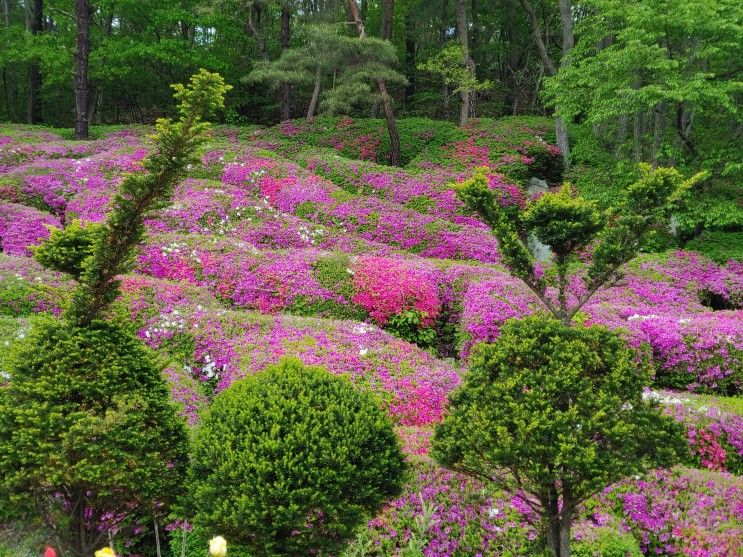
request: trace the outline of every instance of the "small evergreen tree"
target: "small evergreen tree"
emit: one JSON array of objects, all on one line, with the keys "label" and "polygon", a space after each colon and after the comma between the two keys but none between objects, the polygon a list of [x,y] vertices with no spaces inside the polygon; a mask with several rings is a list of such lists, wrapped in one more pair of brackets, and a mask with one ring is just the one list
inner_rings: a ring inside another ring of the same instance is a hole
[{"label": "small evergreen tree", "polygon": [[508,320],[494,344],[480,346],[462,385],[450,399],[450,412],[436,430],[432,446],[433,456],[445,466],[473,476],[519,495],[541,520],[539,524],[549,550],[555,557],[569,557],[572,519],[575,511],[582,502],[611,483],[654,467],[672,464],[688,452],[683,425],[662,414],[656,402],[643,399],[643,391],[650,381],[650,369],[637,363],[634,355],[618,334],[603,327],[569,327],[557,320],[534,316],[519,320]]},{"label": "small evergreen tree", "polygon": [[404,458],[390,421],[370,394],[358,391],[346,378],[334,376],[323,368],[305,366],[297,359],[287,359],[261,373],[240,380],[215,397],[196,432],[193,449],[190,487],[195,514],[194,523],[206,531],[219,532],[232,542],[245,547],[255,556],[338,554],[357,526],[380,510],[385,500],[400,493],[405,469]]},{"label": "small evergreen tree", "polygon": [[41,517],[54,531],[61,547],[79,557],[88,557],[107,540],[109,531],[125,530],[133,526],[135,519],[151,520],[160,517],[179,494],[187,463],[188,447],[185,425],[169,398],[169,393],[154,354],[128,330],[120,325],[98,321],[82,328],[65,320],[42,318],[34,321],[29,335],[15,346],[8,367],[10,383],[0,390],[0,473],[3,492],[8,496],[13,512]]},{"label": "small evergreen tree", "polygon": [[208,124],[200,119],[213,109],[222,107],[227,87],[220,76],[202,70],[191,78],[190,86],[174,85],[180,117],[176,122],[160,119],[152,138],[155,149],[143,162],[146,174],[126,176],[105,223],[89,225],[74,222],[64,230],[54,231],[48,241],[36,250],[37,259],[47,267],[69,274],[79,282],[61,320],[48,318],[36,320],[27,338],[17,344],[7,366],[10,383],[0,390],[0,492],[15,512],[40,515],[55,532],[62,546],[78,557],[89,557],[111,531],[134,525],[134,520],[161,518],[179,493],[187,460],[187,438],[184,424],[169,399],[168,389],[155,356],[134,334],[129,325],[105,321],[107,309],[120,293],[117,276],[130,270],[135,250],[144,233],[143,219],[150,212],[168,204],[173,186],[183,176],[187,165],[195,161]]},{"label": "small evergreen tree", "polygon": [[[616,283],[622,276],[622,266],[638,255],[646,238],[658,227],[665,226],[684,193],[705,176],[702,172],[684,181],[680,173],[672,168],[655,168],[642,164],[639,179],[628,187],[610,212],[601,213],[592,201],[574,195],[568,184],[558,192],[549,192],[529,202],[524,210],[519,212],[501,206],[496,192],[488,188],[487,169],[477,169],[472,177],[457,185],[459,197],[491,227],[499,243],[499,251],[506,267],[532,291],[555,318],[568,325],[584,305],[599,289]],[[549,282],[546,274],[541,273],[528,246],[528,238],[532,235],[552,250],[556,279],[556,299],[548,293]],[[584,289],[576,294],[573,302],[569,304],[568,291],[571,275],[583,281]],[[582,264],[578,256],[589,247],[593,250],[588,265]]]}]

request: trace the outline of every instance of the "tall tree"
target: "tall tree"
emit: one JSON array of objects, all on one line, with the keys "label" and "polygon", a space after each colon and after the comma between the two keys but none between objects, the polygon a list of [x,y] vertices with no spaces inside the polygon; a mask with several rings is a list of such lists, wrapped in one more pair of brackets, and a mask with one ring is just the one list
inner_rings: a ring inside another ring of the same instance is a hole
[{"label": "tall tree", "polygon": [[[390,138],[390,163],[394,166],[401,166],[401,160],[400,141],[391,98],[387,90],[384,80],[380,78],[375,80],[377,85],[383,108]],[[356,0],[348,0],[349,11],[354,25],[360,38],[365,38],[365,28],[359,12],[359,8]]]},{"label": "tall tree", "polygon": [[[527,15],[532,30],[532,34],[547,74],[552,77],[558,74],[558,66],[549,54],[548,45],[545,40],[541,24],[530,0],[519,0]],[[573,22],[572,5],[570,0],[558,0],[562,34],[562,61],[567,63],[567,56],[574,44],[573,31]],[[558,107],[556,108],[555,127],[557,144],[561,151],[566,169],[570,166],[570,148],[566,125]]]},{"label": "tall tree", "polygon": [[[28,83],[26,119],[29,124],[40,123],[40,111],[39,92],[42,80],[38,61],[33,59],[29,62],[28,71]],[[29,1],[29,7],[31,8],[30,29],[31,35],[38,35],[43,29],[43,0],[33,0],[32,5]]]},{"label": "tall tree", "polygon": [[[288,49],[290,45],[290,33],[291,13],[289,5],[285,1],[281,1],[281,8],[280,24],[281,32],[281,46],[282,50]],[[289,120],[291,116],[290,101],[291,103],[291,83],[286,81],[281,84],[281,121]]]},{"label": "tall tree", "polygon": [[292,48],[283,50],[279,58],[272,61],[262,60],[257,63],[246,79],[247,82],[268,82],[274,87],[280,88],[286,83],[293,85],[313,84],[313,89],[306,116],[308,119],[314,117],[319,101],[323,76],[329,73],[336,74],[343,65],[348,45],[339,34],[339,30],[337,26],[313,24],[303,26],[298,33],[301,44]]},{"label": "tall tree", "polygon": [[[457,0],[456,8],[457,30],[462,52],[462,61],[464,65],[473,76],[476,75],[476,68],[475,63],[470,54],[469,46],[468,29],[469,26],[467,18],[466,0]],[[469,116],[473,114],[476,93],[467,89],[460,89],[461,100],[460,115],[460,125],[464,125],[467,123]]]},{"label": "tall tree", "polygon": [[89,76],[89,63],[91,44],[90,34],[93,9],[89,0],[76,0],[75,5],[76,35],[75,68],[75,139],[87,139],[89,135]]}]

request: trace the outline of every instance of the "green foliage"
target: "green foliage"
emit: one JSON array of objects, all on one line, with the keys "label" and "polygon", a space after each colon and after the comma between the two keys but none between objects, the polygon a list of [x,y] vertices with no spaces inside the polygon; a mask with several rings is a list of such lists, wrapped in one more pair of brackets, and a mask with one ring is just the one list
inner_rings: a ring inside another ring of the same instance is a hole
[{"label": "green foliage", "polygon": [[666,0],[651,0],[630,4],[617,0],[591,0],[577,30],[578,40],[568,59],[561,66],[557,76],[547,80],[547,95],[568,120],[579,113],[591,124],[615,122],[623,116],[636,115],[638,111],[656,109],[661,102],[669,104],[669,117],[675,117],[675,109],[684,105],[692,107],[700,114],[734,119],[740,108],[734,99],[741,89],[740,80],[731,69],[742,54],[743,26],[728,15],[739,11],[739,3],[732,1],[689,0],[681,9],[669,11]]},{"label": "green foliage", "polygon": [[249,82],[267,82],[275,88],[285,82],[300,85],[312,84],[318,71],[321,77],[336,70],[344,64],[344,52],[342,48],[346,43],[341,38],[342,28],[337,25],[309,24],[301,27],[296,33],[300,44],[292,48],[283,50],[278,59],[271,61],[265,60],[257,63],[245,80]]},{"label": "green foliage", "polygon": [[431,347],[436,341],[436,331],[432,328],[421,328],[420,325],[427,315],[417,310],[406,310],[392,316],[386,324],[385,329],[398,337],[418,345],[423,348]]},{"label": "green foliage", "polygon": [[706,231],[686,244],[685,249],[696,251],[706,256],[720,264],[724,264],[731,260],[743,261],[743,232],[732,232]]},{"label": "green foliage", "polygon": [[35,301],[33,295],[32,285],[27,281],[21,278],[13,277],[5,277],[0,283],[0,316],[20,317],[30,315],[36,307]]},{"label": "green foliage", "polygon": [[[204,143],[209,124],[201,120],[209,113],[224,106],[224,96],[230,88],[219,75],[201,70],[192,77],[188,86],[174,84],[174,96],[178,101],[179,120],[159,119],[152,139],[156,149],[142,163],[147,173],[128,175],[121,184],[119,193],[114,197],[107,221],[100,229],[90,250],[90,256],[85,258],[78,275],[79,284],[73,295],[73,301],[67,313],[68,319],[81,324],[87,324],[97,317],[118,295],[118,282],[115,277],[129,270],[133,262],[134,248],[142,240],[144,232],[143,220],[150,212],[167,206],[175,183],[184,177],[187,165],[199,163],[198,150]],[[73,261],[63,265],[72,268],[77,264]]]},{"label": "green foliage", "polygon": [[[107,529],[99,527],[106,513],[126,513],[123,530],[135,519],[162,516],[179,492],[187,464],[187,438],[184,424],[169,399],[169,393],[154,355],[142,342],[121,326],[97,321],[84,328],[49,317],[35,319],[27,337],[15,343],[7,367],[10,382],[0,393],[0,465],[2,479],[0,494],[15,513],[28,511],[40,516],[57,531],[60,541],[76,555],[87,555],[105,539]],[[85,509],[91,509],[92,519],[85,519]]]},{"label": "green foliage", "polygon": [[335,252],[328,255],[322,256],[315,262],[314,267],[316,276],[320,286],[342,296],[349,301],[353,298],[354,290],[352,276],[349,270],[351,266],[351,256],[343,252]]},{"label": "green foliage", "polygon": [[[216,534],[200,526],[196,525],[191,530],[186,532],[185,539],[186,543],[185,556],[195,556],[204,555],[209,545],[209,540],[213,538]],[[170,532],[169,540],[170,554],[174,557],[181,555],[184,536],[182,529],[177,529]],[[228,555],[231,557],[254,557],[254,555],[244,547],[230,539],[228,542]]]},{"label": "green foliage", "polygon": [[[604,487],[622,478],[654,467],[672,464],[688,454],[683,425],[661,413],[656,402],[643,399],[643,391],[650,381],[650,369],[636,362],[636,357],[618,334],[602,327],[566,326],[555,320],[534,316],[519,320],[508,320],[495,344],[479,346],[463,383],[450,399],[450,412],[436,429],[432,447],[433,456],[444,465],[493,483],[507,490],[522,490],[529,494],[529,504],[544,516],[543,530],[547,532],[584,500]],[[558,496],[562,502],[562,510],[557,507]]]},{"label": "green foliage", "polygon": [[562,62],[557,76],[549,78],[545,82],[546,100],[568,121],[580,120],[581,124],[571,128],[572,156],[592,174],[609,175],[595,193],[608,198],[635,173],[628,167],[628,161],[677,166],[687,172],[705,169],[716,185],[696,192],[680,216],[680,231],[685,236],[695,230],[739,225],[743,217],[739,202],[739,185],[743,176],[743,150],[740,145],[740,94],[743,89],[738,61],[743,55],[743,27],[740,16],[740,4],[735,0],[688,0],[680,7],[665,0],[647,0],[629,3],[618,0],[592,0],[580,5],[584,8],[576,28],[576,45]]},{"label": "green foliage", "polygon": [[[557,193],[547,193],[535,200],[529,201],[525,210],[519,213],[516,207],[503,208],[499,203],[496,195],[488,186],[486,168],[477,168],[472,177],[455,186],[460,198],[490,226],[498,240],[503,262],[512,274],[523,281],[539,298],[548,310],[565,324],[569,324],[588,299],[600,288],[622,277],[621,267],[638,255],[643,244],[654,230],[667,225],[672,212],[679,207],[684,195],[706,175],[702,172],[685,181],[674,168],[653,168],[649,165],[640,164],[640,177],[625,189],[612,209],[601,215],[593,202],[574,195],[568,186]],[[535,272],[535,260],[526,243],[530,235],[547,245],[554,254],[558,293],[556,302],[545,295],[548,282],[545,277]],[[584,271],[587,289],[572,306],[568,306],[566,290],[571,270],[573,274]],[[594,246],[590,262],[587,266],[575,265],[579,252],[588,246]]]},{"label": "green foliage", "polygon": [[467,93],[473,93],[487,91],[493,87],[493,83],[489,80],[480,81],[464,61],[464,52],[460,43],[453,43],[442,48],[440,52],[423,63],[417,65],[418,69],[440,76],[444,83],[452,88],[452,94]]},{"label": "green foliage", "polygon": [[248,548],[252,555],[305,555],[311,552],[336,552],[344,546],[354,529],[379,510],[386,499],[400,493],[405,466],[401,451],[390,421],[370,394],[357,391],[347,379],[333,376],[322,368],[302,365],[297,359],[287,359],[261,373],[239,380],[215,397],[195,435],[190,489],[195,510],[194,523]]},{"label": "green foliage", "polygon": [[410,198],[405,204],[405,207],[412,209],[424,214],[428,213],[435,206],[435,202],[432,198],[427,195],[422,195]]},{"label": "green foliage", "polygon": [[566,185],[557,193],[547,192],[537,201],[529,206],[521,218],[524,229],[532,233],[543,243],[549,246],[556,257],[563,259],[584,248],[593,241],[597,234],[603,227],[604,223],[601,215],[593,203],[572,194],[570,186]]},{"label": "green foliage", "polygon": [[92,255],[93,246],[96,241],[96,236],[101,233],[102,227],[99,223],[83,223],[79,220],[75,220],[62,229],[52,228],[50,237],[40,245],[34,248],[34,255],[38,262],[46,268],[71,275],[75,280],[79,278],[84,269],[84,263],[87,258]]},{"label": "green foliage", "polygon": [[728,183],[718,181],[714,184],[707,185],[701,192],[688,193],[682,200],[678,211],[675,215],[681,238],[702,229],[707,230],[735,231],[739,232],[743,231],[743,203],[741,199],[740,182]]},{"label": "green foliage", "polygon": [[642,557],[643,553],[634,537],[629,533],[622,533],[610,528],[599,529],[595,539],[585,540],[575,542],[572,548],[572,554],[576,557]]},{"label": "green foliage", "polygon": [[[384,120],[373,118],[340,119],[336,117],[317,117],[313,122],[298,120],[292,122],[299,125],[300,132],[289,139],[278,137],[276,139],[285,143],[280,149],[284,154],[297,158],[300,163],[306,165],[309,160],[327,161],[328,165],[316,165],[312,170],[351,192],[356,193],[356,185],[351,181],[353,168],[368,168],[368,172],[389,172],[389,167],[382,164],[374,164],[372,160],[380,163],[389,159],[390,150],[389,137]],[[443,148],[453,142],[466,138],[466,132],[449,122],[433,120],[428,118],[400,118],[397,122],[403,164],[407,164],[416,159],[429,161]],[[368,161],[354,160],[360,157],[359,138],[365,138],[378,145],[373,159]],[[304,149],[296,153],[296,145],[311,145],[315,147],[332,147],[325,149]]]}]

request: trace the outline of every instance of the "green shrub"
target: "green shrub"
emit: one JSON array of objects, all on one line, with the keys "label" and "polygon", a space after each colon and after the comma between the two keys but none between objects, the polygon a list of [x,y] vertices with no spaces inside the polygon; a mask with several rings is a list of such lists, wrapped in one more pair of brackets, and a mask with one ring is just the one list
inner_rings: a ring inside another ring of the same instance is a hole
[{"label": "green shrub", "polygon": [[557,557],[566,555],[560,548],[560,539],[570,539],[571,518],[575,510],[587,499],[611,483],[648,469],[674,463],[688,455],[684,426],[660,411],[656,402],[643,399],[643,391],[650,381],[650,370],[637,364],[635,354],[617,333],[602,327],[565,326],[555,319],[534,316],[519,320],[507,320],[495,344],[480,345],[462,385],[450,398],[449,413],[436,429],[432,445],[433,456],[444,465],[491,482],[497,487],[510,491],[521,490],[531,495],[542,517],[542,534]]},{"label": "green shrub", "polygon": [[370,394],[357,391],[347,379],[334,376],[322,368],[303,365],[298,359],[285,359],[261,373],[238,381],[216,397],[195,434],[190,485],[195,524],[249,549],[254,556],[283,555],[307,555],[313,552],[338,552],[357,527],[380,509],[386,499],[400,493],[405,469],[404,459],[390,421]]},{"label": "green shrub", "polygon": [[643,553],[634,537],[629,533],[620,533],[614,529],[607,528],[592,532],[591,540],[584,540],[571,543],[572,556],[576,557],[642,557]]},{"label": "green shrub", "polygon": [[731,259],[739,261],[743,261],[743,232],[735,232],[705,231],[699,236],[695,238],[686,244],[685,249],[696,251],[706,256],[720,264],[724,264]]},{"label": "green shrub", "polygon": [[402,339],[415,344],[423,348],[427,348],[433,345],[436,339],[436,331],[432,328],[420,328],[421,323],[425,317],[419,310],[406,310],[392,316],[383,328]]},{"label": "green shrub", "polygon": [[[34,320],[26,338],[14,343],[10,359],[5,364],[11,381],[0,393],[0,473],[4,479],[0,492],[5,506],[19,512],[27,510],[45,518],[54,527],[73,554],[86,557],[106,539],[98,521],[107,513],[126,513],[128,520],[162,515],[179,492],[187,463],[187,438],[184,422],[178,417],[153,352],[127,330],[117,325],[96,321],[87,327],[79,327],[65,321],[45,317]],[[74,509],[91,509],[93,518],[88,520]]]},{"label": "green shrub", "polygon": [[33,249],[35,258],[45,267],[56,271],[69,274],[77,279],[83,271],[83,263],[93,252],[93,245],[102,229],[101,225],[97,223],[83,223],[79,220],[75,220],[62,229],[53,228],[49,238]]}]

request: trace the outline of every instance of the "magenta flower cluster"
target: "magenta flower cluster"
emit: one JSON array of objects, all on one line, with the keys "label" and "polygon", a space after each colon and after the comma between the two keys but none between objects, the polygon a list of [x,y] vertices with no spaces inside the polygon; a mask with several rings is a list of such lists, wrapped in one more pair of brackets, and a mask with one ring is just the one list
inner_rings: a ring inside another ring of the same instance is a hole
[{"label": "magenta flower cluster", "polygon": [[[311,130],[310,124],[285,122],[277,133],[286,141],[273,144],[274,135],[257,132],[248,146],[239,144],[245,131],[219,129],[199,168],[176,188],[172,205],[147,220],[147,241],[138,255],[133,274],[122,277],[122,303],[129,311],[142,339],[171,362],[164,372],[185,418],[194,425],[213,393],[289,354],[323,366],[373,392],[392,417],[416,473],[406,492],[374,519],[357,541],[369,553],[397,555],[414,547],[430,556],[528,554],[534,550],[536,518],[518,494],[502,493],[434,465],[427,454],[431,432],[446,410],[447,396],[459,383],[474,344],[496,339],[504,321],[542,310],[539,302],[529,290],[498,267],[497,243],[484,224],[464,208],[451,186],[465,168],[485,163],[494,169],[488,180],[504,206],[524,204],[524,192],[505,176],[524,175],[560,153],[524,128],[520,147],[499,128],[487,132],[476,124],[465,130],[468,138],[442,147],[436,161],[417,160],[403,170],[317,152],[304,155],[305,168],[261,147],[282,153]],[[743,263],[720,266],[689,252],[647,256],[627,267],[625,278],[587,303],[577,319],[621,330],[632,345],[652,356],[658,386],[682,391],[649,391],[687,430],[693,468],[659,472],[611,486],[587,505],[576,526],[576,543],[590,542],[604,528],[633,535],[649,555],[729,556],[740,550],[743,492],[740,475],[743,461],[743,425],[739,414],[688,391],[741,394],[743,377]],[[143,133],[123,131],[89,143],[64,142],[52,134],[25,131],[0,143],[0,313],[59,312],[70,292],[70,280],[40,268],[30,256],[31,248],[49,235],[48,226],[62,226],[74,218],[101,222],[122,175],[140,170],[146,151]],[[423,326],[447,333],[452,359],[441,359],[378,328],[408,309],[423,315]],[[345,153],[376,161],[382,147],[375,133],[358,133],[352,121],[341,120],[328,145]],[[579,278],[571,283],[572,298],[586,287]]]}]

